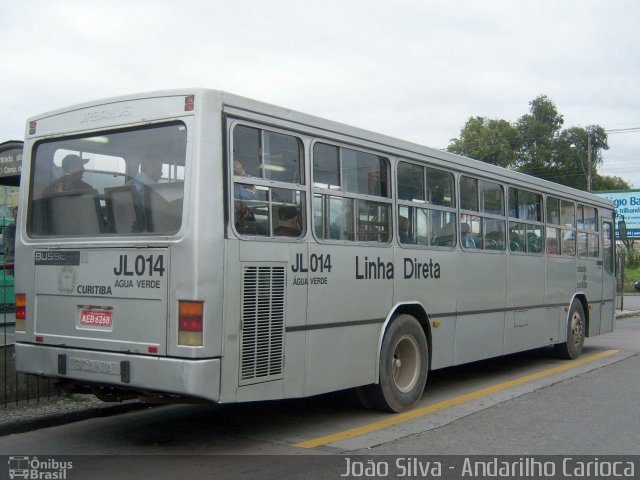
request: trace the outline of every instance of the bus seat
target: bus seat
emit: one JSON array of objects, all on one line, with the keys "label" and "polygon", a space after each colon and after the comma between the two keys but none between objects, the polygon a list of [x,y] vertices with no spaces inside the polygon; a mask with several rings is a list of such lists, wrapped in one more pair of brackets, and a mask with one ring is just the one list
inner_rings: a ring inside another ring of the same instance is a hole
[{"label": "bus seat", "polygon": [[117,187],[105,188],[105,195],[107,216],[109,232],[125,234],[137,232],[144,230],[144,218],[142,206],[140,203],[140,199],[133,185],[126,185]]},{"label": "bus seat", "polygon": [[70,193],[53,194],[46,197],[46,214],[47,233],[53,235],[87,235],[98,234],[106,230],[104,219],[96,191],[92,190],[79,193]]},{"label": "bus seat", "polygon": [[146,223],[147,231],[157,233],[163,233],[172,234],[177,232],[180,228],[182,217],[182,209],[183,201],[182,197],[176,198],[171,201],[167,201],[166,196],[161,193],[171,192],[175,188],[161,188],[165,185],[151,187],[145,187],[144,198]]}]

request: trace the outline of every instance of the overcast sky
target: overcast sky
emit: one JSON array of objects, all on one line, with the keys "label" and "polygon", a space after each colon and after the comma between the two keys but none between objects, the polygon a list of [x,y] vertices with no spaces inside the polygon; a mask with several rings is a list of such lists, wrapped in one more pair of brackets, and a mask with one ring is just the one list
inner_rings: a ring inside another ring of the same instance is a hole
[{"label": "overcast sky", "polygon": [[[542,93],[552,99],[565,120],[564,128],[597,124],[608,130],[640,127],[640,2],[636,0],[423,1],[415,0],[170,0],[1,0],[0,5],[0,142],[23,138],[26,118],[55,108],[116,95],[171,88],[204,87],[220,89],[437,148],[445,148],[471,115],[515,121],[529,110],[529,102]],[[620,176],[640,189],[640,131],[611,135],[600,173]]]}]

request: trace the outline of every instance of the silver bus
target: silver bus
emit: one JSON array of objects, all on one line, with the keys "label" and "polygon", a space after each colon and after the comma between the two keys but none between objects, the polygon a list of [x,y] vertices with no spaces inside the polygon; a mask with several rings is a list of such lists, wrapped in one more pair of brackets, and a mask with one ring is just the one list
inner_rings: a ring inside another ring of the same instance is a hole
[{"label": "silver bus", "polygon": [[422,395],[429,371],[553,344],[559,356],[574,358],[581,354],[584,338],[613,331],[615,297],[613,203],[600,197],[466,158],[219,91],[195,89],[127,96],[72,106],[28,119],[25,143],[16,256],[16,353],[18,371],[58,379],[68,390],[90,392],[105,400],[142,396],[227,403],[312,396],[326,392],[355,388],[363,402],[378,409],[400,411],[413,407]]}]

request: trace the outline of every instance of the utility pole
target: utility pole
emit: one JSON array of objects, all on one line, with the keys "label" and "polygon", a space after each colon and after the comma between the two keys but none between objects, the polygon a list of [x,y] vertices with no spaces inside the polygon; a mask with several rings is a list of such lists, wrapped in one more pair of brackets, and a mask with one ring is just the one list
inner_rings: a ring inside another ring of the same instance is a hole
[{"label": "utility pole", "polygon": [[592,154],[592,141],[591,132],[587,131],[587,138],[588,142],[587,151],[587,168],[585,169],[583,158],[580,154],[578,147],[575,143],[570,144],[570,148],[576,149],[576,155],[580,166],[584,175],[585,175],[587,182],[587,191],[592,193],[592,173],[593,169]]},{"label": "utility pole", "polygon": [[591,139],[591,135],[592,134],[588,133],[588,167],[587,183],[588,188],[588,192],[592,192],[592,154]]}]

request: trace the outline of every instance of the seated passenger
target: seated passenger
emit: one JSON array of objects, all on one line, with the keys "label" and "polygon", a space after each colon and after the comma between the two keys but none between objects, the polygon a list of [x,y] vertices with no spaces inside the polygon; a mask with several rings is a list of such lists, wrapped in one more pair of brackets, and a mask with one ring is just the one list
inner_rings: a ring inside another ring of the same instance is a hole
[{"label": "seated passenger", "polygon": [[[256,195],[256,191],[255,186],[247,184],[234,183],[234,195],[235,199],[246,200],[250,200],[255,199]],[[239,176],[248,176],[241,162],[236,159],[233,164],[234,175]]]},{"label": "seated passenger", "polygon": [[471,234],[471,229],[468,223],[464,222],[461,223],[461,227],[462,245],[467,248],[476,248],[476,243]]},{"label": "seated passenger", "polygon": [[243,202],[237,202],[234,204],[235,214],[235,224],[236,228],[239,233],[248,235],[257,234],[257,226],[254,215],[249,209]]},{"label": "seated passenger", "polygon": [[300,225],[301,217],[300,210],[294,206],[281,206],[278,211],[278,216],[282,224],[274,230],[274,236],[282,236],[299,237],[303,233]]},{"label": "seated passenger", "polygon": [[83,159],[79,156],[74,154],[69,154],[64,157],[61,164],[62,168],[63,176],[55,180],[47,187],[43,193],[45,195],[64,193],[70,194],[91,192],[94,190],[92,186],[82,180],[85,170],[84,166],[89,160]]},{"label": "seated passenger", "polygon": [[399,216],[399,238],[401,243],[407,244],[414,243],[412,239],[409,231],[409,227],[410,227],[408,218],[403,216]]},{"label": "seated passenger", "polygon": [[452,247],[455,243],[454,238],[454,221],[450,218],[445,224],[440,227],[435,227],[432,229],[436,232],[432,240],[432,245]]},{"label": "seated passenger", "polygon": [[140,170],[132,180],[127,183],[127,185],[131,185],[135,187],[140,199],[144,199],[144,187],[151,187],[157,184],[162,176],[162,164],[151,157],[147,157],[140,163]]}]

